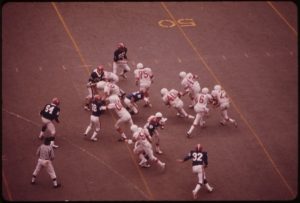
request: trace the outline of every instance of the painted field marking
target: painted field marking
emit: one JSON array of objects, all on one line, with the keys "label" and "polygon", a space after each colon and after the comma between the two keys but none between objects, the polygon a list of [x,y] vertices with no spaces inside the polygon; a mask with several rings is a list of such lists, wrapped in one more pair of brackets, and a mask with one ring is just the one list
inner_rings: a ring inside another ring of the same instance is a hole
[{"label": "painted field marking", "polygon": [[[127,182],[131,185],[138,191],[147,199],[147,195],[141,190],[140,190],[138,186],[137,186],[124,176],[100,158],[87,150],[75,144],[64,136],[61,136],[60,138],[65,140],[66,141],[74,147],[85,153],[99,162],[111,171]],[[35,126],[39,127],[41,126],[37,123],[31,120],[16,113],[5,110],[7,109],[2,109],[2,111],[7,113],[17,118],[22,120]],[[8,194],[12,200],[9,188],[7,182],[7,180],[5,185],[8,191]],[[4,174],[4,172],[2,172],[2,176],[5,177]]]},{"label": "painted field marking", "polygon": [[[235,109],[239,114],[241,118],[249,129],[252,134],[256,139],[256,140],[270,162],[274,169],[277,173],[293,197],[294,197],[294,192],[290,186],[287,182],[285,178],[281,173],[277,166],[273,160],[270,154],[267,150],[259,137],[252,127],[243,115],[232,99],[231,100],[232,104]],[[215,80],[217,83],[221,85],[220,81],[212,70],[208,65],[201,55],[197,50],[197,49],[193,43],[186,34],[180,26],[177,26],[177,27],[184,37],[188,43],[192,48],[195,52],[198,57],[205,67]],[[164,2],[161,2],[162,7],[163,7],[170,17],[172,19],[176,19],[173,15],[169,10]]]},{"label": "painted field marking", "polygon": [[[7,179],[4,172],[3,167],[2,170],[2,178],[6,191],[8,196],[8,200],[11,201],[13,201],[12,195],[10,190],[9,187]],[[3,193],[2,195],[4,196]]]},{"label": "painted field marking", "polygon": [[246,58],[250,58],[249,57],[247,53],[244,53],[244,55]]},{"label": "painted field marking", "polygon": [[297,37],[298,33],[297,32],[293,27],[286,19],[276,8],[270,1],[267,2],[268,4],[276,13],[286,24],[293,32]]},{"label": "painted field marking", "polygon": [[182,63],[182,60],[178,57],[177,56],[177,61],[180,63]]},{"label": "painted field marking", "polygon": [[171,19],[165,19],[158,21],[158,25],[161,27],[166,28],[171,28],[176,26],[177,25],[181,27],[195,27],[196,25],[195,21],[191,18],[182,18],[184,19],[179,19],[177,20],[173,19],[169,20]]},{"label": "painted field marking", "polygon": [[[86,65],[87,64],[76,42],[63,18],[58,9],[55,3],[56,2],[51,2],[60,20],[63,25],[64,28],[72,42],[74,46],[74,47],[78,54],[81,60],[82,64]],[[139,167],[137,167],[138,172],[143,182],[145,187],[148,192],[150,197],[151,197],[151,200],[154,200],[153,195],[147,182]],[[127,147],[127,148],[130,154],[131,152],[128,146]],[[86,69],[88,74],[90,74],[90,71],[87,69]],[[136,166],[136,163],[133,159],[133,162]]]}]

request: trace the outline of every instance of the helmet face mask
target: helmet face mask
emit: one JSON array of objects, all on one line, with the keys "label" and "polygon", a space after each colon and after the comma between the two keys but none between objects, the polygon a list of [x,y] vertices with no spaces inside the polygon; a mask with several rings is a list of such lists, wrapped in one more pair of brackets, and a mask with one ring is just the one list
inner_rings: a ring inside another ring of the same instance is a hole
[{"label": "helmet face mask", "polygon": [[136,67],[138,68],[136,69],[142,69],[144,67],[142,63],[138,63]]},{"label": "helmet face mask", "polygon": [[158,112],[155,114],[155,117],[160,118],[162,118],[162,113]]},{"label": "helmet face mask", "polygon": [[162,88],[160,92],[162,94],[160,95],[164,95],[168,92],[167,88]]}]

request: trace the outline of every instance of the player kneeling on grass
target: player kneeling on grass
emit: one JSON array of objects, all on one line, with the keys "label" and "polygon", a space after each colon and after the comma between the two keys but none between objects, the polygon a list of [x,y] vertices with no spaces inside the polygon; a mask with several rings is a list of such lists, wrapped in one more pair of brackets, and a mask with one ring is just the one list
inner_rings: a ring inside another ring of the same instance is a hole
[{"label": "player kneeling on grass", "polygon": [[97,141],[98,140],[97,135],[100,131],[101,124],[99,118],[102,112],[105,108],[105,106],[104,108],[105,103],[102,99],[100,95],[95,95],[93,99],[91,104],[91,108],[92,112],[90,118],[90,123],[86,129],[84,136],[86,137],[89,132],[90,132],[93,127],[94,129],[94,130],[93,134],[90,139],[93,141]]},{"label": "player kneeling on grass", "polygon": [[163,118],[162,113],[158,112],[154,115],[151,115],[147,120],[147,122],[144,127],[145,128],[147,129],[150,135],[154,141],[155,147],[155,152],[159,154],[161,154],[163,153],[160,148],[159,142],[160,142],[159,136],[160,136],[157,129],[159,127],[160,129],[164,129],[165,123],[167,120],[167,118]]},{"label": "player kneeling on grass", "polygon": [[195,199],[197,198],[197,194],[203,184],[205,185],[206,189],[210,192],[214,191],[213,190],[213,187],[210,186],[206,178],[205,171],[204,169],[208,166],[208,157],[207,152],[203,151],[201,144],[197,144],[196,148],[190,151],[187,156],[184,157],[184,159],[177,159],[178,162],[184,162],[190,159],[192,159],[192,172],[197,174],[198,178],[198,182],[196,186],[192,192],[194,200]]},{"label": "player kneeling on grass", "polygon": [[187,113],[184,109],[184,104],[182,100],[180,98],[182,94],[183,93],[181,93],[174,89],[171,89],[169,92],[167,88],[162,88],[161,91],[162,101],[163,99],[164,104],[168,106],[169,107],[171,106],[176,109],[177,113],[177,116],[182,117],[191,118],[189,119],[194,119],[195,117],[191,115],[187,114]]},{"label": "player kneeling on grass", "polygon": [[104,109],[115,110],[116,113],[119,118],[115,124],[115,128],[117,131],[121,136],[121,137],[118,141],[122,142],[123,141],[129,142],[132,140],[128,139],[127,140],[127,136],[125,134],[125,133],[120,126],[120,124],[125,123],[129,123],[131,127],[133,124],[133,122],[130,114],[123,106],[121,102],[119,97],[116,95],[111,95],[111,96],[107,98],[107,99],[109,103]]},{"label": "player kneeling on grass", "polygon": [[148,130],[141,128],[136,125],[132,125],[131,128],[131,130],[133,134],[133,140],[135,141],[134,150],[133,148],[134,153],[138,155],[141,161],[139,163],[140,166],[146,168],[150,167],[150,165],[147,160],[147,158],[152,161],[156,163],[163,169],[164,169],[166,164],[162,162],[156,157],[153,154],[153,152],[151,142],[151,137],[149,134]]},{"label": "player kneeling on grass", "polygon": [[187,133],[187,137],[189,138],[196,125],[200,124],[200,127],[205,127],[205,124],[204,117],[208,114],[209,110],[207,106],[207,105],[211,99],[212,101],[212,96],[208,93],[209,91],[209,89],[205,87],[202,90],[202,91],[195,99],[196,104],[194,106],[194,110],[196,113],[196,117],[192,125]]},{"label": "player kneeling on grass", "polygon": [[221,113],[221,119],[220,123],[221,125],[225,125],[228,121],[233,124],[234,124],[235,127],[237,127],[237,122],[233,119],[228,116],[228,111],[227,111],[230,106],[230,101],[224,89],[222,89],[220,85],[215,85],[214,88],[214,90],[212,90],[211,94],[213,98],[213,103],[215,107],[220,107]]}]

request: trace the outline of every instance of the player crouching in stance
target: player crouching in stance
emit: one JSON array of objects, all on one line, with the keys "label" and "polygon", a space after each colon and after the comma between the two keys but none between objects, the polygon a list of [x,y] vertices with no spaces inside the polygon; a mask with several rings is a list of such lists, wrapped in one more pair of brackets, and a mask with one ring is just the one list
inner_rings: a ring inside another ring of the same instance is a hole
[{"label": "player crouching in stance", "polygon": [[38,162],[32,176],[31,184],[35,184],[36,177],[37,177],[40,171],[43,167],[45,167],[53,182],[53,187],[56,188],[60,187],[62,185],[58,183],[57,183],[55,170],[52,164],[52,162],[54,159],[54,151],[52,147],[50,145],[51,139],[52,138],[49,137],[45,138],[44,143],[38,147],[36,154],[39,158],[38,157]]},{"label": "player crouching in stance", "polygon": [[208,102],[211,100],[212,100],[212,96],[209,93],[209,89],[205,87],[204,86],[201,93],[197,95],[197,96],[195,99],[196,104],[194,106],[194,110],[196,113],[196,117],[192,125],[187,133],[187,137],[189,138],[196,125],[200,124],[200,127],[205,127],[205,124],[204,117],[208,114],[209,110],[207,107]]},{"label": "player crouching in stance", "polygon": [[102,112],[105,107],[104,108],[105,103],[102,99],[100,95],[95,95],[93,99],[91,104],[91,108],[92,112],[90,118],[90,123],[86,129],[84,136],[86,137],[87,135],[91,130],[94,126],[94,130],[93,134],[90,139],[93,141],[97,141],[98,140],[97,135],[100,131],[101,124],[99,118]]},{"label": "player crouching in stance", "polygon": [[166,164],[162,162],[156,157],[153,154],[153,152],[151,142],[151,137],[147,129],[140,128],[136,125],[132,125],[131,128],[131,130],[133,134],[133,140],[135,141],[134,150],[133,148],[134,153],[138,155],[141,161],[139,163],[140,166],[144,168],[148,168],[151,166],[150,165],[147,160],[146,157],[150,160],[156,163],[163,169],[164,169]]},{"label": "player crouching in stance", "polygon": [[161,154],[163,153],[160,148],[159,143],[160,140],[159,137],[160,136],[157,130],[158,127],[160,127],[160,129],[164,129],[165,122],[167,121],[167,118],[163,118],[162,113],[158,112],[154,115],[151,115],[147,120],[147,122],[144,127],[145,128],[147,129],[151,137],[153,138],[155,146],[155,152],[159,154]]},{"label": "player crouching in stance", "polygon": [[145,103],[144,107],[148,106],[151,107],[152,107],[149,100],[149,91],[150,87],[153,82],[153,78],[154,76],[151,69],[148,67],[143,67],[145,66],[141,63],[138,63],[136,67],[137,69],[134,70],[134,75],[136,80],[136,84],[139,88],[139,90],[144,92],[144,98]]},{"label": "player crouching in stance", "polygon": [[194,119],[195,117],[191,115],[187,114],[187,113],[184,109],[184,104],[182,100],[179,98],[183,95],[181,93],[174,89],[171,89],[169,92],[167,88],[162,88],[160,92],[162,97],[162,99],[165,105],[166,105],[169,107],[171,106],[176,109],[177,112],[177,116],[182,117],[191,118],[189,119]]},{"label": "player crouching in stance", "polygon": [[125,123],[129,123],[131,127],[133,124],[133,122],[130,114],[123,106],[121,102],[119,97],[116,95],[112,95],[107,99],[109,103],[105,108],[102,109],[110,109],[108,110],[114,109],[119,118],[115,124],[115,126],[114,126],[117,131],[121,136],[121,137],[118,141],[122,142],[123,141],[128,142],[130,145],[131,140],[127,138],[123,130],[121,129],[120,124]]},{"label": "player crouching in stance", "polygon": [[[137,106],[136,102],[141,100],[145,98],[145,96],[144,91],[140,90],[138,91],[136,91],[129,94],[124,97],[124,103],[126,107],[127,110],[132,114],[137,114],[138,112],[138,104]],[[152,105],[148,103],[148,107],[150,105]]]},{"label": "player crouching in stance", "polygon": [[225,90],[222,89],[220,85],[215,85],[214,88],[214,90],[212,90],[211,94],[213,98],[213,105],[216,107],[220,107],[221,113],[221,119],[220,123],[221,125],[225,125],[228,121],[233,124],[234,124],[235,127],[237,127],[237,122],[233,119],[228,117],[228,113],[227,111],[230,106],[230,101],[225,91]]},{"label": "player crouching in stance", "polygon": [[42,129],[40,133],[39,137],[41,140],[44,136],[45,131],[48,129],[50,132],[51,146],[55,148],[58,148],[58,146],[54,144],[55,136],[56,132],[55,127],[52,121],[55,120],[58,124],[59,122],[58,118],[60,113],[60,107],[59,109],[60,100],[59,102],[58,98],[53,98],[51,103],[50,104],[46,104],[42,110],[40,111],[41,119],[43,124]]},{"label": "player crouching in stance", "polygon": [[213,191],[213,187],[210,186],[206,178],[205,171],[205,169],[208,165],[208,157],[207,152],[203,151],[201,144],[197,144],[196,148],[195,149],[190,151],[186,157],[183,158],[185,159],[177,159],[178,162],[184,162],[190,159],[192,159],[192,172],[197,174],[198,178],[198,182],[194,190],[192,191],[193,197],[195,200],[197,198],[197,194],[203,184],[209,192],[212,192]]}]

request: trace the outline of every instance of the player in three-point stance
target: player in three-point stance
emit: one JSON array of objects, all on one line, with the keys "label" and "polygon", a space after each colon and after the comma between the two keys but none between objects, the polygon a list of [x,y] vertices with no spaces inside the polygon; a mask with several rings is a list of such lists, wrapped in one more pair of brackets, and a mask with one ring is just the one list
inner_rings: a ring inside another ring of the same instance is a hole
[{"label": "player in three-point stance", "polygon": [[52,147],[57,148],[58,148],[58,146],[54,144],[54,143],[56,132],[55,125],[54,127],[53,120],[55,120],[58,124],[59,122],[58,118],[60,114],[60,110],[59,106],[60,102],[58,98],[54,97],[56,98],[53,98],[51,103],[50,104],[46,104],[42,110],[40,111],[41,119],[43,124],[42,129],[40,133],[39,137],[41,140],[44,136],[45,132],[47,129],[50,131],[51,145]]},{"label": "player in three-point stance", "polygon": [[[140,111],[138,111],[138,106],[136,102],[141,100],[145,98],[145,95],[143,90],[138,90],[140,91],[136,91],[129,94],[124,97],[124,100],[123,100],[127,110],[132,114],[136,114]],[[152,104],[148,104],[148,106],[150,105]]]},{"label": "player in three-point stance", "polygon": [[117,48],[114,52],[113,63],[113,73],[116,74],[117,74],[117,70],[118,68],[122,68],[122,71],[119,75],[126,79],[127,78],[126,74],[129,70],[130,72],[130,67],[128,65],[127,57],[127,53],[128,49],[125,47],[124,43],[119,43]]},{"label": "player in three-point stance", "polygon": [[204,87],[201,92],[200,95],[199,93],[195,99],[194,111],[196,112],[196,117],[192,125],[187,133],[187,137],[189,138],[196,125],[200,124],[200,127],[205,127],[205,122],[204,118],[207,114],[208,115],[209,110],[207,106],[208,103],[212,100],[212,96],[209,93],[209,89],[205,87]]},{"label": "player in three-point stance", "polygon": [[187,113],[184,109],[184,104],[182,100],[180,98],[182,95],[182,93],[177,91],[178,90],[172,89],[169,92],[167,88],[162,88],[160,92],[162,97],[162,99],[165,105],[166,105],[169,107],[173,106],[172,107],[177,111],[177,116],[182,117],[193,119],[195,118],[194,116],[187,114]]},{"label": "player in three-point stance", "polygon": [[237,123],[236,120],[232,119],[233,118],[228,117],[228,111],[227,111],[230,106],[230,101],[224,89],[222,89],[220,85],[215,85],[214,88],[214,90],[212,90],[211,94],[213,98],[213,104],[215,107],[219,107],[221,111],[221,119],[220,123],[221,125],[225,125],[227,121],[228,122],[233,123],[235,127],[237,127]]},{"label": "player in three-point stance", "polygon": [[88,126],[85,131],[84,136],[86,137],[89,132],[94,128],[94,131],[90,139],[93,141],[97,141],[99,139],[96,137],[100,131],[101,127],[101,124],[99,118],[103,110],[105,103],[102,99],[100,95],[96,94],[94,97],[91,104],[91,110],[92,112],[90,118],[90,122]]},{"label": "player in three-point stance", "polygon": [[213,191],[213,187],[210,186],[206,178],[205,169],[208,165],[208,156],[206,151],[203,151],[201,144],[197,144],[196,148],[190,151],[187,156],[184,157],[184,159],[177,159],[178,162],[184,162],[190,159],[192,159],[192,172],[197,174],[198,178],[198,182],[196,186],[192,192],[194,200],[195,198],[196,200],[198,191],[200,190],[203,185],[204,183],[204,185],[209,192],[211,192]]},{"label": "player in three-point stance", "polygon": [[161,161],[156,157],[154,156],[151,143],[152,141],[151,137],[147,129],[143,128],[140,128],[136,125],[132,125],[131,128],[132,134],[133,132],[133,140],[135,141],[134,150],[133,148],[134,153],[138,155],[141,161],[139,163],[140,166],[146,168],[150,167],[150,165],[147,160],[147,158],[151,161],[155,162],[156,163],[163,169],[164,169],[166,164]]},{"label": "player in three-point stance", "polygon": [[144,128],[146,128],[151,136],[154,142],[155,148],[155,152],[159,154],[161,154],[163,153],[161,149],[160,148],[160,135],[158,132],[157,128],[164,129],[165,123],[167,120],[167,118],[163,118],[162,114],[161,112],[157,112],[155,115],[151,115],[147,120],[147,122],[144,126]]},{"label": "player in three-point stance", "polygon": [[141,63],[138,63],[136,67],[137,67],[134,71],[135,78],[136,80],[136,84],[139,88],[139,90],[144,92],[144,97],[145,105],[143,106],[147,106],[152,107],[149,100],[150,99],[149,92],[150,87],[153,82],[154,74],[153,76],[152,70],[148,67],[143,67],[145,66]]}]

